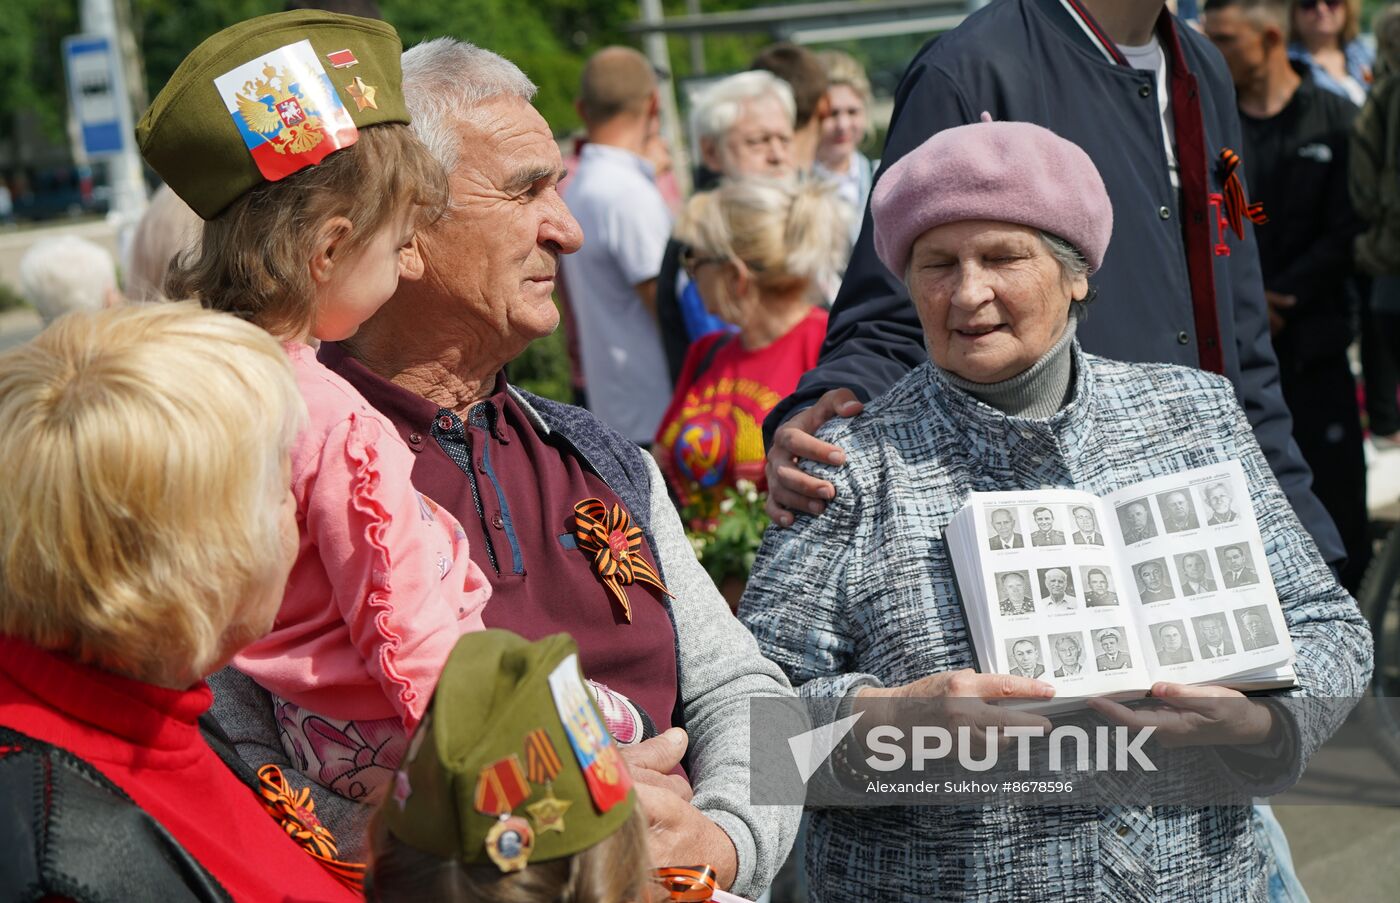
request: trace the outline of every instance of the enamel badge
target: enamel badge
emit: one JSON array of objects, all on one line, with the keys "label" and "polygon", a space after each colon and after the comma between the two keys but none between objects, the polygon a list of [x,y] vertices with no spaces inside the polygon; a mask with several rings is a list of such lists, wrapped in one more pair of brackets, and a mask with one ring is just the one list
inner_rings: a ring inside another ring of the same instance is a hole
[{"label": "enamel badge", "polygon": [[336,150],[356,143],[358,130],[308,41],[304,40],[264,54],[214,79],[215,86],[264,179],[275,182],[318,162]]},{"label": "enamel badge", "polygon": [[501,818],[488,832],[485,843],[487,854],[494,864],[503,872],[514,872],[522,870],[526,865],[534,844],[534,834],[528,822],[523,818],[511,816]]}]

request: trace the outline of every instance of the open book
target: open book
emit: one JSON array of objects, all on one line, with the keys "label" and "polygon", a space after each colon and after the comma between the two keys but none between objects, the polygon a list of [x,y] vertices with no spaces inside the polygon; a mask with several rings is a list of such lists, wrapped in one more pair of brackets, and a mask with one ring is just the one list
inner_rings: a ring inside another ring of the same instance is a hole
[{"label": "open book", "polygon": [[945,531],[980,671],[1040,678],[1056,685],[1060,696],[1142,695],[1158,680],[1195,684],[1217,684],[1247,690],[1293,686],[1293,648],[1269,571],[1243,471],[1237,460],[1140,482],[1101,497],[1075,490],[973,493]]}]

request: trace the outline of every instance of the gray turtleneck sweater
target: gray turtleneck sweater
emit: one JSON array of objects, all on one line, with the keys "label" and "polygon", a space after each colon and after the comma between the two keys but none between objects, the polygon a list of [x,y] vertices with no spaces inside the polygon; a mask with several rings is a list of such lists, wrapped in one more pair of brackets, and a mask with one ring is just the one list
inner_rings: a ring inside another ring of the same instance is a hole
[{"label": "gray turtleneck sweater", "polygon": [[1039,360],[1026,370],[1003,381],[991,383],[976,383],[962,378],[946,370],[941,371],[948,382],[988,405],[1010,416],[1040,419],[1050,417],[1061,409],[1067,401],[1071,390],[1073,358],[1071,347],[1075,335],[1078,313],[1076,304],[1071,310],[1065,329],[1061,337]]}]

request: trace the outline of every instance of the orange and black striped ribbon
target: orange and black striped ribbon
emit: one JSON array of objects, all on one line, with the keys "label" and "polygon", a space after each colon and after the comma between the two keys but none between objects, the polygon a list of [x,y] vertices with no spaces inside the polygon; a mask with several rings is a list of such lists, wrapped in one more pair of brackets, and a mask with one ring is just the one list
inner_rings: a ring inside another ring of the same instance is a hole
[{"label": "orange and black striped ribbon", "polygon": [[693,866],[656,868],[655,879],[664,889],[673,903],[707,903],[717,889],[717,878],[714,869],[706,864]]},{"label": "orange and black striped ribbon", "polygon": [[1247,202],[1238,170],[1241,162],[1238,154],[1229,148],[1223,148],[1220,155],[1223,166],[1222,190],[1227,220],[1231,228],[1239,238],[1243,238],[1243,222],[1246,217],[1257,226],[1269,220],[1264,212],[1262,203],[1258,202],[1251,204]]},{"label": "orange and black striped ribbon", "polygon": [[620,605],[627,620],[631,621],[630,603],[624,587],[636,582],[649,584],[668,596],[672,596],[657,573],[641,553],[643,534],[641,529],[632,524],[630,516],[620,505],[613,505],[610,511],[600,499],[588,497],[575,505],[575,537],[580,548],[592,557],[594,569]]},{"label": "orange and black striped ribbon", "polygon": [[309,788],[293,791],[277,765],[264,765],[258,771],[260,800],[265,810],[277,821],[284,831],[329,872],[339,883],[362,896],[366,866],[362,863],[345,862],[338,859],[338,848],[332,834],[315,815]]},{"label": "orange and black striped ribbon", "polygon": [[533,730],[526,735],[525,744],[527,771],[530,782],[542,785],[551,783],[558,775],[563,765],[553,744],[545,730],[541,728]]}]

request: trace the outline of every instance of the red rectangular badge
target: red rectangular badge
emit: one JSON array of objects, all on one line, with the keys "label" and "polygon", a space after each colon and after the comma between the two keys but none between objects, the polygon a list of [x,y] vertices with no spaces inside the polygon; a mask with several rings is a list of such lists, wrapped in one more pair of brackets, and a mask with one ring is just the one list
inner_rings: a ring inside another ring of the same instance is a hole
[{"label": "red rectangular badge", "polygon": [[334,68],[338,69],[351,67],[357,65],[358,61],[352,51],[348,49],[343,49],[326,54],[326,58]]}]

